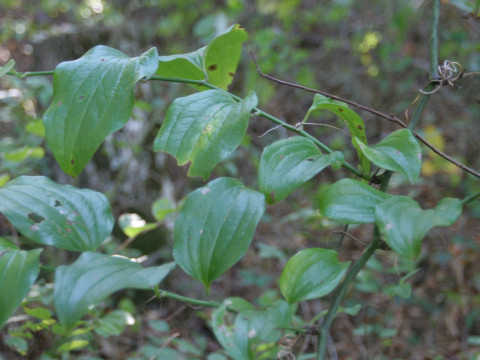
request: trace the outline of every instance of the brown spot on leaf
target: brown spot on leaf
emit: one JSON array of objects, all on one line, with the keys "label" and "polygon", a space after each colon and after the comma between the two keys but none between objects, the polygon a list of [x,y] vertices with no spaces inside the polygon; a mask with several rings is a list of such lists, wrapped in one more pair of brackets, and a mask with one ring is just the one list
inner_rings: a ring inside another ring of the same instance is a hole
[{"label": "brown spot on leaf", "polygon": [[306,161],[314,161],[314,159],[312,158],[307,158]]},{"label": "brown spot on leaf", "polygon": [[99,60],[102,62],[104,62],[107,61],[103,58]]},{"label": "brown spot on leaf", "polygon": [[234,76],[234,73],[233,72],[229,72],[228,75],[232,77]]},{"label": "brown spot on leaf", "polygon": [[341,108],[339,108],[337,109],[341,112],[345,111]]},{"label": "brown spot on leaf", "polygon": [[269,195],[271,199],[271,202],[274,203],[275,201],[275,193],[273,190]]},{"label": "brown spot on leaf", "polygon": [[78,97],[79,100],[83,100],[84,98],[84,96],[82,95]]},{"label": "brown spot on leaf", "polygon": [[361,125],[357,125],[357,129],[360,129],[358,130],[363,131],[363,127]]},{"label": "brown spot on leaf", "polygon": [[73,165],[75,164],[75,160],[73,159],[71,159],[70,164]]},{"label": "brown spot on leaf", "polygon": [[218,66],[215,64],[213,64],[209,66],[208,69],[209,71],[213,71],[217,69]]}]

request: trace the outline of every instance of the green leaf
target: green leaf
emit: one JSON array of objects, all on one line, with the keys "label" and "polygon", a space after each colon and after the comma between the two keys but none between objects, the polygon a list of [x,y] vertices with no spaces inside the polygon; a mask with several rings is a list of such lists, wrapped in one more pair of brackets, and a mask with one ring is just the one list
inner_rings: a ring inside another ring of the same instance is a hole
[{"label": "green leaf", "polygon": [[125,329],[126,325],[133,325],[135,322],[135,320],[131,314],[125,311],[116,309],[110,312],[98,319],[95,323],[94,329],[95,333],[103,337],[115,336],[116,335],[121,335]]},{"label": "green leaf", "polygon": [[0,294],[4,294],[0,298],[0,329],[10,316],[15,311],[22,301],[35,281],[39,271],[39,256],[43,249],[37,249],[29,251],[5,250],[0,251]]},{"label": "green leaf", "polygon": [[179,165],[183,165],[191,161],[188,176],[201,176],[206,180],[215,166],[233,152],[241,142],[246,132],[251,109],[257,105],[257,96],[251,92],[242,102],[236,102],[227,94],[219,90],[210,90],[176,99],[168,109],[165,120],[154,142],[154,151],[166,151],[175,157]]},{"label": "green leaf", "polygon": [[158,226],[154,223],[148,223],[142,218],[138,214],[132,213],[128,213],[126,214],[122,214],[119,218],[118,222],[120,227],[125,234],[129,237],[135,237],[142,233],[156,228]]},{"label": "green leaf", "polygon": [[4,159],[10,161],[17,162],[21,162],[28,158],[34,158],[39,159],[44,157],[45,153],[44,149],[41,147],[32,147],[24,146],[8,152],[4,153]]},{"label": "green leaf", "polygon": [[229,319],[227,308],[230,300],[226,299],[222,306],[213,312],[212,317],[212,327],[216,337],[229,356],[236,360],[257,359],[256,354],[260,347],[261,342],[276,342],[280,337],[279,328],[285,327],[291,324],[293,316],[292,308],[283,300],[279,300],[265,310],[258,310],[250,309],[242,311],[234,318],[233,323]]},{"label": "green leaf", "polygon": [[420,251],[423,238],[430,229],[435,226],[448,226],[454,223],[461,213],[462,209],[462,205],[459,199],[445,198],[440,202],[435,209],[423,210],[416,201],[408,197],[402,196],[395,196],[377,205],[375,209],[376,221],[380,232],[384,238],[386,243],[398,254],[407,258],[413,258],[417,257]]},{"label": "green leaf", "polygon": [[68,185],[59,185],[47,178],[39,176],[35,177],[22,176],[11,181],[4,186],[0,188],[0,210],[11,223],[26,237],[37,243],[55,246],[62,249],[76,251],[83,251],[94,250],[110,235],[114,222],[108,201],[101,193],[86,189],[78,189]]},{"label": "green leaf", "polygon": [[242,45],[247,39],[247,32],[241,25],[233,25],[222,34],[215,38],[207,47],[204,55],[205,67],[208,78],[208,82],[225,90],[227,89],[233,78],[240,58]]},{"label": "green leaf", "polygon": [[41,307],[33,308],[24,307],[24,310],[27,315],[32,316],[39,319],[44,320],[49,320],[51,319],[51,315],[49,310]]},{"label": "green leaf", "polygon": [[300,186],[313,177],[327,166],[334,164],[342,164],[343,160],[343,155],[340,151],[329,155],[323,155],[316,145],[308,139],[301,137],[293,137],[288,139],[278,141],[265,148],[261,157],[259,169],[259,189],[266,195],[268,203],[278,202],[284,199]]},{"label": "green leaf", "polygon": [[81,349],[87,346],[89,342],[86,340],[77,339],[70,341],[59,346],[57,350],[59,353],[72,351]]},{"label": "green leaf", "polygon": [[203,80],[207,78],[203,62],[203,56],[206,46],[193,52],[182,54],[166,56],[159,56],[159,65],[156,74],[165,77],[198,80]]},{"label": "green leaf", "polygon": [[418,178],[421,168],[421,150],[420,146],[410,130],[406,129],[401,129],[391,134],[374,146],[369,147],[358,138],[354,138],[353,142],[356,148],[361,152],[372,162],[378,166],[385,169],[402,173],[407,176],[410,183],[414,183]]},{"label": "green leaf", "polygon": [[208,292],[211,282],[232,266],[244,255],[250,244],[257,224],[264,211],[265,205],[263,194],[246,188],[239,180],[228,178],[219,178],[196,190],[187,197],[175,224],[174,233],[175,241],[173,251],[174,258],[184,271],[204,284]]},{"label": "green leaf", "polygon": [[247,34],[244,28],[239,25],[233,25],[227,29],[221,34],[211,41],[207,46],[190,53],[159,57],[159,66],[156,74],[160,76],[185,79],[198,80],[205,80],[214,85],[222,89],[226,90],[234,77],[238,64],[240,58],[242,45],[247,39]]},{"label": "green leaf", "polygon": [[293,256],[286,264],[282,272],[279,282],[280,290],[287,301],[291,304],[297,302],[321,297],[333,291],[343,277],[351,262],[339,262],[337,251],[319,248],[303,249]]},{"label": "green leaf", "polygon": [[144,268],[139,264],[122,257],[113,257],[91,252],[85,252],[71,265],[58,267],[55,274],[54,302],[60,322],[68,328],[72,327],[88,310],[91,305],[96,305],[115,291],[126,288],[143,289],[149,289],[156,285],[175,267],[175,263],[169,263],[159,266]]},{"label": "green leaf", "polygon": [[2,77],[10,71],[15,65],[15,61],[14,59],[10,59],[4,66],[0,66],[0,78]]},{"label": "green leaf", "polygon": [[54,98],[43,118],[47,141],[63,171],[74,177],[80,173],[107,136],[125,125],[131,114],[134,103],[134,87],[137,82],[154,74],[158,66],[158,55],[155,47],[138,57],[130,58],[118,50],[105,46],[96,46],[79,59],[59,64],[55,70],[54,79]]},{"label": "green leaf", "polygon": [[167,198],[158,198],[152,205],[151,211],[153,215],[157,221],[161,221],[163,220],[169,215],[176,212],[176,207],[175,203],[171,200]]},{"label": "green leaf", "polygon": [[320,195],[319,204],[319,209],[321,214],[331,219],[341,222],[350,224],[371,223],[375,222],[375,206],[387,199],[391,196],[357,180],[349,179],[343,179],[326,188]]},{"label": "green leaf", "polygon": [[[357,138],[367,145],[367,142],[364,123],[361,117],[355,112],[348,107],[348,105],[343,102],[331,99],[325,96],[319,94],[315,94],[313,102],[305,117],[302,122],[306,122],[313,111],[324,110],[328,110],[334,113],[344,121],[349,130],[352,135],[353,139]],[[364,174],[368,175],[370,170],[370,165],[368,159],[364,156],[362,152],[358,151],[358,154]]]}]

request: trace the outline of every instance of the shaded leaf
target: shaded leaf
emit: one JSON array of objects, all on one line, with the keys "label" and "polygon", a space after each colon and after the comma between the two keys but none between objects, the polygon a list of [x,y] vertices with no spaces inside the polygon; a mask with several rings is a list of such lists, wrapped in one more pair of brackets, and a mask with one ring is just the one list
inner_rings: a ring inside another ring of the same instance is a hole
[{"label": "shaded leaf", "polygon": [[5,65],[1,66],[0,67],[0,78],[4,76],[6,74],[12,69],[13,69],[15,65],[15,61],[14,59],[10,59]]},{"label": "shaded leaf", "polygon": [[96,305],[115,291],[126,288],[147,289],[154,287],[175,267],[175,263],[169,263],[159,266],[144,268],[139,264],[122,257],[114,257],[85,251],[72,265],[58,267],[55,274],[55,284],[54,297],[56,310],[61,323],[69,329],[86,313],[91,305]]},{"label": "shaded leaf", "polygon": [[402,173],[407,176],[408,180],[412,183],[416,181],[420,173],[421,167],[421,150],[420,146],[410,130],[406,129],[402,129],[392,133],[377,144],[370,147],[357,138],[352,139],[355,147],[361,152],[372,162],[378,166],[385,169]]},{"label": "shaded leaf", "polygon": [[18,307],[35,281],[38,274],[40,265],[39,258],[42,249],[30,250],[32,251],[4,250],[0,250],[0,294],[4,294],[0,298],[0,329]]},{"label": "shaded leaf", "polygon": [[189,176],[201,176],[206,180],[214,167],[234,151],[241,142],[246,132],[251,109],[257,105],[257,96],[252,92],[242,102],[236,102],[227,94],[218,90],[210,90],[176,99],[168,109],[165,120],[154,142],[154,151],[164,151],[176,157],[179,166],[191,162],[188,172]]},{"label": "shaded leaf", "polygon": [[175,242],[173,250],[174,258],[181,268],[191,276],[202,282],[208,291],[211,283],[233,265],[244,255],[250,244],[257,224],[264,211],[265,206],[264,197],[261,193],[248,189],[239,180],[228,178],[219,178],[196,190],[187,197],[175,224],[174,232]]},{"label": "shaded leaf", "polygon": [[312,248],[302,250],[289,259],[282,272],[279,282],[280,290],[287,301],[291,304],[297,302],[321,297],[331,292],[340,282],[349,266],[350,262],[339,262],[337,251],[319,248]]},{"label": "shaded leaf", "polygon": [[45,177],[39,176],[34,177],[22,176],[11,181],[4,186],[0,188],[0,210],[11,223],[26,237],[40,244],[55,246],[62,249],[76,251],[83,251],[94,250],[110,235],[114,222],[108,201],[101,193],[86,189],[78,189],[69,185],[59,185]]},{"label": "shaded leaf", "polygon": [[277,141],[264,149],[261,157],[259,169],[259,189],[266,195],[267,200],[270,204],[284,199],[300,186],[329,165],[343,163],[343,155],[340,151],[327,155],[322,154],[316,145],[308,139],[301,137],[294,137],[288,139]]},{"label": "shaded leaf", "polygon": [[[363,120],[357,113],[350,109],[346,103],[331,99],[320,94],[315,94],[312,105],[311,106],[302,122],[306,122],[311,114],[312,112],[320,110],[328,110],[334,113],[344,121],[354,139],[357,138],[367,145],[367,140],[365,132],[365,126]],[[370,166],[368,159],[359,150],[358,154],[363,171],[367,175],[369,174]]]},{"label": "shaded leaf", "polygon": [[454,223],[461,213],[462,207],[460,200],[448,198],[443,199],[435,209],[423,210],[416,201],[408,197],[402,196],[395,196],[377,205],[375,209],[376,221],[380,232],[389,246],[400,255],[409,258],[413,258],[417,257],[420,251],[423,238],[430,229],[436,225],[443,226],[448,226]]},{"label": "shaded leaf", "polygon": [[96,46],[85,54],[79,59],[59,64],[55,70],[54,79],[54,98],[43,118],[47,141],[63,171],[74,177],[80,173],[101,144],[108,135],[124,126],[131,114],[134,102],[134,89],[135,83],[154,74],[158,66],[158,55],[155,47],[138,57],[131,58],[119,51],[106,46]]},{"label": "shaded leaf", "polygon": [[375,220],[375,206],[387,199],[391,196],[357,180],[349,179],[343,179],[326,188],[320,195],[319,204],[319,209],[321,214],[331,219],[341,222],[350,224],[363,223],[373,223]]},{"label": "shaded leaf", "polygon": [[159,56],[159,65],[156,74],[165,77],[198,80],[203,80],[207,78],[203,62],[203,56],[206,46],[193,52],[182,54],[166,56]]}]

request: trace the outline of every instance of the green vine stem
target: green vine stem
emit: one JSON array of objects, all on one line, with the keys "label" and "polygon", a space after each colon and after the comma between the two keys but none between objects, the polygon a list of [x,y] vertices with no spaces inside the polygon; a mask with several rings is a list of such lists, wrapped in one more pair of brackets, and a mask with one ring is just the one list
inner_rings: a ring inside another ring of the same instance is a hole
[{"label": "green vine stem", "polygon": [[[317,360],[324,360],[327,348],[327,342],[330,327],[337,313],[342,300],[350,286],[367,261],[371,258],[377,249],[379,249],[383,242],[377,226],[375,226],[373,239],[357,261],[353,265],[349,270],[343,281],[335,294],[331,305],[324,319],[319,327],[319,334],[317,356]],[[430,53],[430,73],[433,74],[436,72],[436,68],[438,61],[438,24],[440,0],[434,0],[433,9],[433,17],[431,30]],[[420,98],[411,121],[408,125],[408,129],[413,131],[417,124],[429,98],[428,94],[422,94]],[[385,192],[388,186],[392,172],[387,170],[383,175],[383,180],[380,189]]]}]

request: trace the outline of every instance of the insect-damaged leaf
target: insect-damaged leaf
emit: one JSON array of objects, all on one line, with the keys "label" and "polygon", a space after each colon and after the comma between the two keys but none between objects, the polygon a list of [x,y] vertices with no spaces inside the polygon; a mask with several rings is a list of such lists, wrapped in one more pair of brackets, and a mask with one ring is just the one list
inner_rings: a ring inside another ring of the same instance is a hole
[{"label": "insect-damaged leaf", "polygon": [[266,196],[269,203],[281,201],[289,195],[300,186],[328,166],[332,165],[341,166],[343,162],[343,155],[340,151],[328,155],[322,154],[318,147],[309,140],[303,137],[294,137],[278,141],[265,148],[262,154],[259,169],[259,188]]},{"label": "insect-damaged leaf", "polygon": [[4,186],[0,188],[0,210],[11,223],[26,237],[40,244],[55,246],[62,249],[76,251],[82,251],[95,250],[106,238],[110,233],[113,227],[114,221],[108,201],[101,193],[86,189],[80,189],[67,185],[59,185],[45,177],[39,176],[35,177],[21,176],[11,181]]},{"label": "insect-damaged leaf", "polygon": [[183,165],[190,161],[189,176],[201,176],[206,180],[215,166],[233,152],[241,142],[246,132],[250,112],[257,103],[257,96],[252,92],[242,101],[236,102],[227,94],[218,90],[209,90],[185,97],[176,99],[168,109],[165,120],[154,142],[154,150],[168,152],[176,158],[179,165]]},{"label": "insect-damaged leaf", "polygon": [[54,98],[43,118],[47,141],[63,171],[74,177],[80,173],[101,144],[108,135],[124,126],[131,114],[134,102],[134,85],[143,78],[147,78],[154,74],[158,66],[158,55],[155,47],[138,57],[131,58],[119,51],[106,46],[96,46],[79,59],[59,64],[55,70],[53,87],[54,91]]},{"label": "insect-damaged leaf", "polygon": [[191,276],[202,282],[208,291],[211,283],[233,265],[244,255],[250,244],[257,224],[264,211],[265,203],[263,194],[246,188],[239,180],[228,178],[219,178],[196,190],[188,196],[175,223],[174,234],[175,241],[173,251],[174,258],[181,268]]},{"label": "insect-damaged leaf", "polygon": [[158,266],[143,268],[139,263],[133,262],[126,258],[114,257],[85,251],[72,265],[58,267],[55,274],[55,285],[54,296],[56,309],[60,322],[69,328],[87,312],[89,306],[97,304],[114,292],[124,288],[147,289],[157,285],[176,266],[173,262]]}]

